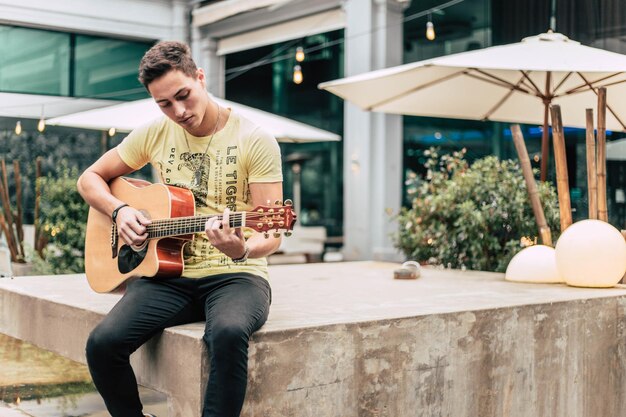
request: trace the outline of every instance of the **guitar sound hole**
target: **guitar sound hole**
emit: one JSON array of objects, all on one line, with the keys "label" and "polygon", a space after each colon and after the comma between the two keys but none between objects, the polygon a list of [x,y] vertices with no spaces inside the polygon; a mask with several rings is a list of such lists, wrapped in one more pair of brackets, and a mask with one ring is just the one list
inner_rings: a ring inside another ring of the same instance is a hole
[{"label": "guitar sound hole", "polygon": [[132,248],[128,245],[124,245],[119,249],[118,260],[118,269],[122,274],[130,272],[136,268],[142,262],[146,255],[148,247],[147,244],[141,251],[137,251]]}]

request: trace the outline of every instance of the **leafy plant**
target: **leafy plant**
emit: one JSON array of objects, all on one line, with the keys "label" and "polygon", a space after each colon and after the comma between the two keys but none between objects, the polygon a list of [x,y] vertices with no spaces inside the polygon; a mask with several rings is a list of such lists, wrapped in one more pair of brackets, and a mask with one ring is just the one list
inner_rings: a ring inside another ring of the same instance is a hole
[{"label": "leafy plant", "polygon": [[37,256],[33,255],[35,268],[38,273],[47,274],[79,273],[84,271],[84,240],[88,210],[88,207],[76,189],[76,183],[79,175],[77,168],[70,168],[63,163],[56,176],[50,175],[38,179],[42,191],[41,200],[41,230],[45,235],[48,243],[43,252],[43,262],[36,260]]},{"label": "leafy plant", "polygon": [[[407,190],[412,199],[411,207],[402,209],[398,215],[399,230],[393,237],[395,244],[408,258],[431,264],[452,268],[497,271],[504,271],[510,260],[522,247],[520,241],[524,237],[536,240],[538,231],[521,170],[517,162],[509,160],[500,161],[494,155],[477,160],[470,166],[465,159],[465,150],[448,155],[439,155],[438,149],[425,150],[427,174],[424,179],[413,173],[407,181]],[[558,230],[559,220],[558,204],[555,189],[550,183],[538,183],[539,192],[548,224],[554,234]]]}]

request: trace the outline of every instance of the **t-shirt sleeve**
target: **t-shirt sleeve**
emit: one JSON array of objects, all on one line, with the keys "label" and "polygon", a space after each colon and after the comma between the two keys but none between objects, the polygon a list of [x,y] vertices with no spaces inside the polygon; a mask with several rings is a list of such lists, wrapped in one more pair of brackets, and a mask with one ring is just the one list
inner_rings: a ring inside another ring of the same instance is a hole
[{"label": "t-shirt sleeve", "polygon": [[247,152],[249,164],[248,175],[248,180],[250,183],[277,182],[283,181],[280,148],[276,139],[268,132],[258,127],[254,132],[247,148]]},{"label": "t-shirt sleeve", "polygon": [[141,168],[145,165],[150,162],[152,152],[150,148],[154,146],[157,132],[161,123],[157,122],[153,122],[139,127],[135,129],[128,135],[124,139],[117,147],[117,151],[122,161],[130,167],[136,170]]}]

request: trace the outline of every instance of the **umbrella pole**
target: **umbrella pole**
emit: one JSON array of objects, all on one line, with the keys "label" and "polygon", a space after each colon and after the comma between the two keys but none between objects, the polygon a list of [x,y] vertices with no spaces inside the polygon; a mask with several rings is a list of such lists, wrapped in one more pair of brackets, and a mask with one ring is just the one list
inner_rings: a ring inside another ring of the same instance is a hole
[{"label": "umbrella pole", "polygon": [[593,109],[586,109],[586,150],[587,170],[588,192],[588,219],[597,219],[598,214],[597,199],[597,187],[596,164],[596,148],[593,121]]},{"label": "umbrella pole", "polygon": [[608,222],[608,215],[606,189],[606,87],[602,87],[598,89],[598,114],[597,137],[597,188],[598,210],[598,219],[603,221]]},{"label": "umbrella pole", "polygon": [[551,232],[547,224],[539,196],[537,185],[533,174],[531,165],[527,150],[524,141],[523,135],[519,125],[516,124],[511,126],[514,144],[518,155],[523,174],[526,184],[534,215],[538,226],[541,239],[544,245],[548,246],[552,246]]},{"label": "umbrella pole", "polygon": [[561,234],[572,224],[571,205],[569,191],[567,163],[565,143],[560,106],[554,104],[551,108],[553,140],[556,170],[557,187],[560,215]]},{"label": "umbrella pole", "polygon": [[541,160],[540,175],[540,179],[543,183],[547,180],[547,176],[549,157],[549,102],[544,100],[544,120],[542,134],[541,151],[542,155]]}]

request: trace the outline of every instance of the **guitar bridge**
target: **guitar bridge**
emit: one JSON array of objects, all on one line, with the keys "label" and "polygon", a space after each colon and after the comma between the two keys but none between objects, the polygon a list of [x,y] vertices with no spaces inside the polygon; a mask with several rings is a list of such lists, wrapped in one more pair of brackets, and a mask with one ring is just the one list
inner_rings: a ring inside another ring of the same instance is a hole
[{"label": "guitar bridge", "polygon": [[112,255],[112,259],[116,258],[118,254],[118,237],[117,228],[116,224],[112,224],[111,231],[111,243]]}]

